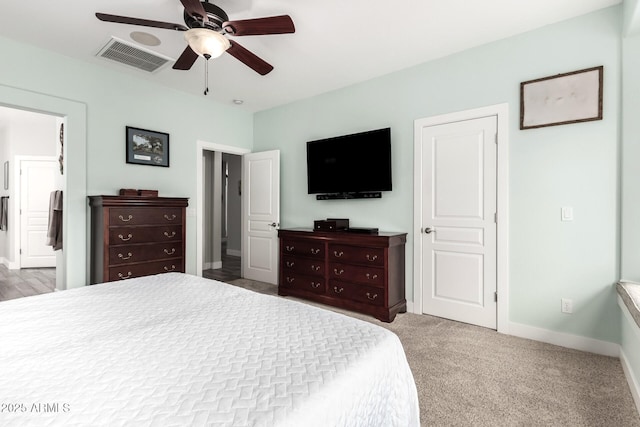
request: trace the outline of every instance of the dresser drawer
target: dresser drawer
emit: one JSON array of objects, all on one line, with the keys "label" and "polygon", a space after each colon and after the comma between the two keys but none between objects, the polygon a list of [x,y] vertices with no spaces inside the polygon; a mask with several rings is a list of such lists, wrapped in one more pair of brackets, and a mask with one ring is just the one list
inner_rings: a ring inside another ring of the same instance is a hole
[{"label": "dresser drawer", "polygon": [[178,242],[182,240],[182,226],[142,226],[138,227],[109,227],[109,245],[119,245],[136,243],[171,242],[177,241]]},{"label": "dresser drawer", "polygon": [[117,266],[109,268],[109,281],[114,281],[155,274],[170,272],[184,272],[184,261],[182,258],[170,259],[170,260],[150,262],[138,264],[133,264]]},{"label": "dresser drawer", "polygon": [[182,225],[182,208],[166,207],[124,207],[122,208],[113,208],[109,209],[109,223],[111,226],[132,225],[156,225],[154,224],[163,225]]},{"label": "dresser drawer", "polygon": [[385,305],[385,297],[383,289],[340,281],[334,280],[330,280],[327,294],[333,297],[341,299],[345,299],[377,306],[381,306]]},{"label": "dresser drawer", "polygon": [[351,263],[355,263],[365,265],[384,266],[384,249],[380,248],[357,247],[346,245],[329,245],[329,254],[328,254],[330,262]]},{"label": "dresser drawer", "polygon": [[295,257],[289,256],[282,259],[282,268],[286,271],[291,272],[295,272],[303,274],[324,277],[324,261],[311,258]]},{"label": "dresser drawer", "polygon": [[385,280],[385,273],[383,268],[363,266],[351,264],[331,263],[329,266],[329,278],[339,280],[359,283],[374,286],[384,286]]},{"label": "dresser drawer", "polygon": [[114,265],[172,258],[179,258],[183,257],[182,242],[169,242],[167,243],[125,245],[111,246],[109,249],[109,265]]},{"label": "dresser drawer", "polygon": [[282,279],[279,285],[286,288],[310,292],[318,294],[325,294],[324,278],[318,277],[308,276],[291,271],[284,271],[282,274]]},{"label": "dresser drawer", "polygon": [[283,239],[281,242],[282,253],[286,255],[296,255],[321,259],[324,259],[325,251],[323,242]]}]

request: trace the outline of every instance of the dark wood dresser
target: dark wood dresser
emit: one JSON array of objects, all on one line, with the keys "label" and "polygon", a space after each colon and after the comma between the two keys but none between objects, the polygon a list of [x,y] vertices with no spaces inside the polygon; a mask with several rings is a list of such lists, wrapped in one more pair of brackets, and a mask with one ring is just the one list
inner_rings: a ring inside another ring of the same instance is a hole
[{"label": "dark wood dresser", "polygon": [[185,234],[187,198],[146,197],[134,196],[88,196],[91,209],[91,284],[93,284],[167,272],[185,272]]},{"label": "dark wood dresser", "polygon": [[392,233],[364,234],[338,231],[328,232],[314,231],[310,229],[281,229],[278,234],[280,239],[280,264],[278,294],[285,296],[295,296],[354,311],[372,315],[382,321],[392,322],[398,312],[406,312],[405,285],[405,253],[406,233]]}]

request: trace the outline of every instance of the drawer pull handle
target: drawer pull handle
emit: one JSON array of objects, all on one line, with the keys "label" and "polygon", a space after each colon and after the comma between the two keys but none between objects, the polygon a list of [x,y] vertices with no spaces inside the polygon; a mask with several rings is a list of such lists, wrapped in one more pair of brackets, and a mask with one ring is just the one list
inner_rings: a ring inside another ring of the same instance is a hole
[{"label": "drawer pull handle", "polygon": [[126,219],[122,216],[124,215],[119,215],[119,219],[124,222],[128,222],[132,220],[133,218],[133,216],[132,215],[128,215],[128,217]]},{"label": "drawer pull handle", "polygon": [[118,273],[118,278],[119,276],[120,280],[128,279],[128,278],[132,277],[132,273],[129,271],[126,276],[122,273]]},{"label": "drawer pull handle", "polygon": [[291,268],[292,267],[295,265],[295,262],[290,261],[286,261],[285,263],[287,267]]},{"label": "drawer pull handle", "polygon": [[338,251],[334,251],[334,256],[339,258],[340,257],[344,254],[343,251],[337,252]]},{"label": "drawer pull handle", "polygon": [[291,284],[292,283],[295,281],[295,278],[290,277],[286,277],[286,281]]},{"label": "drawer pull handle", "polygon": [[318,249],[311,248],[310,250],[312,254],[317,255],[320,251],[319,247]]},{"label": "drawer pull handle", "polygon": [[322,284],[319,282],[311,282],[311,286],[315,289],[316,289]]},{"label": "drawer pull handle", "polygon": [[339,294],[343,292],[344,290],[344,288],[338,288],[337,286],[333,286],[335,287],[333,288],[335,293]]},{"label": "drawer pull handle", "polygon": [[126,256],[125,256],[121,253],[117,254],[119,255],[117,256],[123,260],[127,260],[131,258],[132,258],[132,253],[130,252],[126,254],[128,255]]},{"label": "drawer pull handle", "polygon": [[164,237],[165,236],[169,238],[171,238],[175,237],[176,233],[175,231],[171,232],[171,234],[168,233],[170,232],[165,231],[164,233]]},{"label": "drawer pull handle", "polygon": [[168,272],[171,271],[175,271],[176,268],[175,265],[171,265],[171,268],[169,268],[166,266],[164,266],[164,270]]},{"label": "drawer pull handle", "polygon": [[132,236],[131,234],[128,234],[126,238],[121,234],[119,234],[118,237],[123,241],[127,241],[131,240]]},{"label": "drawer pull handle", "polygon": [[377,279],[378,275],[376,274],[371,275],[370,273],[366,273],[367,280],[368,279],[373,280]]},{"label": "drawer pull handle", "polygon": [[175,219],[176,219],[177,216],[174,214],[173,214],[170,216],[166,214],[164,214],[164,218],[169,221],[171,221]]},{"label": "drawer pull handle", "polygon": [[338,276],[342,275],[344,272],[344,270],[342,269],[338,270],[337,268],[334,268],[334,274]]},{"label": "drawer pull handle", "polygon": [[377,255],[374,255],[372,256],[368,254],[366,256],[367,260],[372,262],[376,260],[378,258]]},{"label": "drawer pull handle", "polygon": [[374,300],[376,299],[378,295],[377,293],[372,296],[371,295],[368,291],[366,294],[366,295],[369,300]]},{"label": "drawer pull handle", "polygon": [[312,270],[317,272],[318,271],[322,268],[321,267],[316,265],[311,265],[311,268]]},{"label": "drawer pull handle", "polygon": [[171,248],[171,250],[165,248],[164,251],[165,254],[169,255],[173,255],[176,251],[176,249],[175,248]]},{"label": "drawer pull handle", "polygon": [[293,246],[287,246],[289,245],[285,246],[286,251],[291,252],[293,251],[295,247]]}]

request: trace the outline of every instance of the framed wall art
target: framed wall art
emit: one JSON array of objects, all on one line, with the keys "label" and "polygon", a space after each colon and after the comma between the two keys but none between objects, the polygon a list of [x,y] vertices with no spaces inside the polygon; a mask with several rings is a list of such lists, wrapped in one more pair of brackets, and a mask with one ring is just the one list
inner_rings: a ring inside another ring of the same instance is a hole
[{"label": "framed wall art", "polygon": [[145,165],[169,167],[169,134],[155,131],[126,126],[126,163]]},{"label": "framed wall art", "polygon": [[602,120],[603,88],[603,66],[590,68],[538,79],[522,82],[520,86],[520,129],[528,129],[597,120]]}]

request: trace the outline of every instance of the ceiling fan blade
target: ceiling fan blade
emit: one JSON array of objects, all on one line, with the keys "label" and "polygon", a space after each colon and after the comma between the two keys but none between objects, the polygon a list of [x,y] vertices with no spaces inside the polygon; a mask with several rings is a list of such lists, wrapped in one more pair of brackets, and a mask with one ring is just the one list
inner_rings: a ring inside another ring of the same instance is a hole
[{"label": "ceiling fan blade", "polygon": [[231,21],[223,22],[223,29],[228,33],[236,36],[261,35],[295,33],[295,28],[294,23],[289,15],[282,15],[270,17]]},{"label": "ceiling fan blade", "polygon": [[172,68],[179,70],[189,70],[195,62],[198,56],[188,45],[181,55],[175,63]]},{"label": "ceiling fan blade", "polygon": [[182,25],[178,24],[156,21],[122,16],[106,14],[102,13],[96,13],[97,18],[102,21],[110,22],[127,24],[144,26],[167,29],[181,31],[186,31],[189,29]]},{"label": "ceiling fan blade", "polygon": [[203,6],[199,0],[180,0],[184,7],[186,12],[193,17],[201,17],[203,22],[208,22],[208,17],[205,10]]},{"label": "ceiling fan blade", "polygon": [[231,47],[225,51],[230,54],[243,63],[258,73],[262,75],[266,75],[273,70],[273,66],[269,64],[233,40],[230,40]]}]

